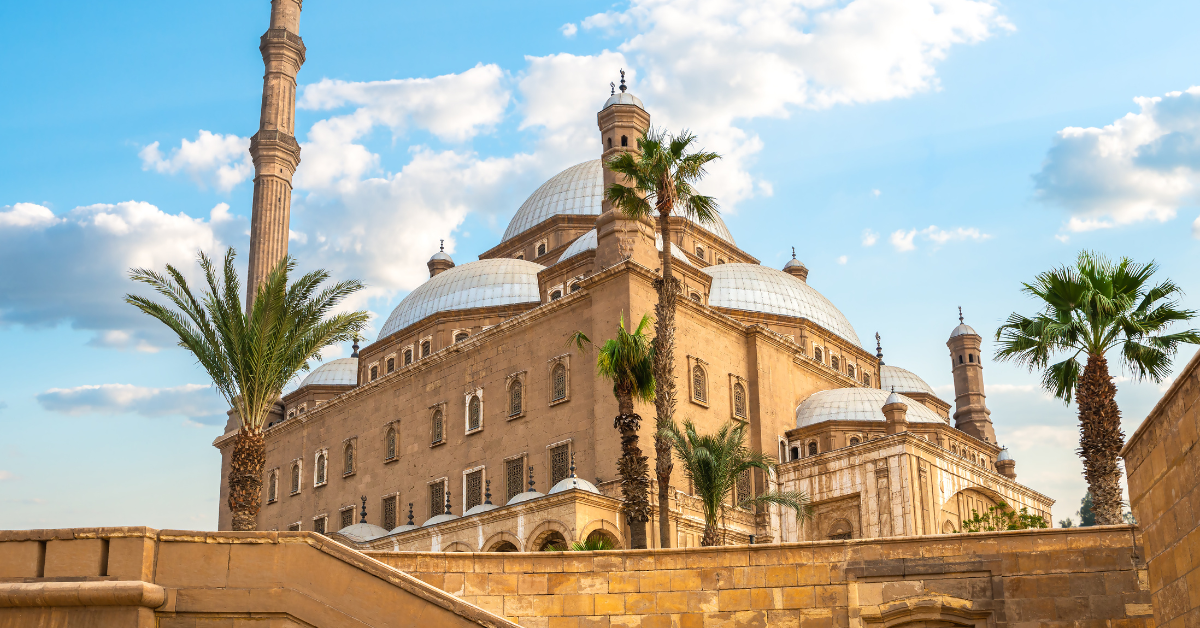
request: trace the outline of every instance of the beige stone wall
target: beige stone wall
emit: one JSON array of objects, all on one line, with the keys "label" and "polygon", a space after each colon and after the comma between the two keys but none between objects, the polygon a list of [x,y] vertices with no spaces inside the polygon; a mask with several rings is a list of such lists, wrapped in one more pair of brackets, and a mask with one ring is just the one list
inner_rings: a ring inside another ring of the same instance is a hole
[{"label": "beige stone wall", "polygon": [[1121,454],[1125,461],[1131,506],[1145,537],[1151,589],[1153,595],[1156,621],[1163,627],[1200,626],[1200,492],[1197,488],[1200,483],[1200,413],[1200,352],[1179,374],[1171,387],[1129,440]]},{"label": "beige stone wall", "polygon": [[669,550],[511,554],[439,554],[368,552],[370,556],[491,611],[533,628],[582,628],[627,626],[670,627],[943,626],[1152,627],[1147,580],[1136,530],[1128,525],[911,538]]}]

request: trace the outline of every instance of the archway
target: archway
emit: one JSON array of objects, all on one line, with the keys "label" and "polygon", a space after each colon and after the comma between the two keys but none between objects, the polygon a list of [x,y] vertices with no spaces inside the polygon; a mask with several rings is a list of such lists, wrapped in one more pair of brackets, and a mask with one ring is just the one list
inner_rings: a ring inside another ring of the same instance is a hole
[{"label": "archway", "polygon": [[544,521],[533,529],[524,545],[526,551],[542,551],[550,545],[566,549],[567,545],[574,539],[569,529],[559,521],[553,519]]},{"label": "archway", "polygon": [[619,526],[611,521],[604,519],[598,519],[590,522],[582,528],[579,537],[583,539],[589,539],[598,534],[605,535],[613,549],[622,549],[627,547],[627,544]]},{"label": "archway", "polygon": [[522,547],[520,539],[511,533],[506,531],[501,531],[488,538],[481,546],[480,551],[489,552],[518,552],[522,551]]},{"label": "archway", "polygon": [[467,545],[465,543],[456,541],[451,543],[442,549],[442,552],[450,553],[457,552],[472,552],[472,549]]}]

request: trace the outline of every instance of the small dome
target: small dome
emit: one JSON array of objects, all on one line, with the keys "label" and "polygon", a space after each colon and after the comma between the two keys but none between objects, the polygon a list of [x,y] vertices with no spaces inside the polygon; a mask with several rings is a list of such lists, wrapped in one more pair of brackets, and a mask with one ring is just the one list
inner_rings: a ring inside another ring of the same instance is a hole
[{"label": "small dome", "polygon": [[388,530],[376,525],[367,523],[357,523],[339,530],[338,534],[352,541],[359,542],[363,542],[384,536],[389,534]]},{"label": "small dome", "polygon": [[493,504],[483,503],[485,504],[479,504],[469,509],[465,512],[464,516],[470,516],[496,509],[499,507]]},{"label": "small dome", "polygon": [[420,529],[420,526],[414,525],[405,524],[397,527],[391,530],[390,534],[398,534]]},{"label": "small dome", "polygon": [[895,403],[899,403],[904,404],[904,398],[899,394],[893,391],[891,391],[884,403],[884,406],[890,405]]},{"label": "small dome", "polygon": [[449,261],[449,262],[453,263],[453,259],[447,254],[443,251],[440,250],[432,256],[431,255],[430,261],[439,260]]},{"label": "small dome", "polygon": [[886,418],[882,411],[882,406],[887,405],[890,394],[896,394],[900,401],[907,405],[906,419],[910,423],[938,423],[945,424],[947,421],[922,404],[900,394],[872,388],[842,388],[816,392],[798,406],[795,413],[797,429],[829,421],[871,421],[886,422]]},{"label": "small dome", "polygon": [[973,328],[969,326],[964,323],[960,323],[951,333],[950,338],[952,338],[963,335],[978,335]]},{"label": "small dome", "polygon": [[999,453],[997,457],[997,462],[1004,461],[1009,461],[1013,460],[1007,448],[1008,447],[1003,447]]},{"label": "small dome", "polygon": [[538,491],[527,491],[516,495],[508,501],[506,505],[512,505],[546,496]]},{"label": "small dome", "polygon": [[633,105],[644,110],[644,106],[641,100],[639,99],[631,93],[623,91],[612,95],[605,103],[602,109],[606,109],[614,104]]},{"label": "small dome", "polygon": [[602,494],[593,484],[582,478],[576,477],[567,477],[556,484],[548,493],[551,495],[573,489],[577,489],[596,494]]},{"label": "small dome", "polygon": [[381,329],[378,338],[384,338],[437,312],[523,303],[529,303],[532,308],[540,302],[537,273],[545,267],[529,261],[503,258],[476,261],[457,266],[434,276],[407,295],[393,311]]},{"label": "small dome", "polygon": [[[558,261],[564,261],[584,252],[597,249],[598,243],[598,234],[596,228],[576,238],[577,239],[563,252]],[[694,266],[679,246],[672,246],[672,257]],[[662,247],[662,242],[661,235],[656,233],[656,247],[661,253]]]},{"label": "small dome", "polygon": [[458,515],[448,514],[441,514],[433,517],[424,522],[421,527],[429,527],[460,518]]},{"label": "small dome", "polygon": [[795,317],[809,319],[857,346],[861,346],[858,336],[849,321],[831,302],[807,283],[783,271],[755,264],[739,263],[730,263],[706,267],[701,270],[713,277],[709,297],[710,306]]},{"label": "small dome", "polygon": [[798,267],[801,268],[806,268],[805,264],[804,264],[796,258],[792,258],[787,262],[783,268],[786,269]]},{"label": "small dome", "polygon": [[931,386],[918,376],[910,371],[902,368],[888,365],[882,365],[879,370],[881,390],[894,390],[900,393],[922,393],[937,396]]},{"label": "small dome", "polygon": [[323,364],[310,372],[300,383],[300,388],[311,385],[340,386],[344,385],[353,386],[357,384],[358,358],[341,358]]}]

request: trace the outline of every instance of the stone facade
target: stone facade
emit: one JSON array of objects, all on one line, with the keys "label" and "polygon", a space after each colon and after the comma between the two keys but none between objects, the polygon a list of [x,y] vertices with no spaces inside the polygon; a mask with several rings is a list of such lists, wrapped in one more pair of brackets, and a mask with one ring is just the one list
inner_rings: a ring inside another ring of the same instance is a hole
[{"label": "stone facade", "polygon": [[1125,462],[1132,510],[1144,534],[1155,617],[1158,626],[1174,628],[1200,626],[1200,488],[1200,407],[1200,352],[1178,374],[1167,392],[1128,441],[1121,454]]}]

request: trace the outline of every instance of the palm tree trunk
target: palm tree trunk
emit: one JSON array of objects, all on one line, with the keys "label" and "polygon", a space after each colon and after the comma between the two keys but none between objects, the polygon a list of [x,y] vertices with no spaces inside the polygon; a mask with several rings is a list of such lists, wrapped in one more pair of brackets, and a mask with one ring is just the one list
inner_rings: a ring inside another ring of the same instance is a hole
[{"label": "palm tree trunk", "polygon": [[656,307],[656,331],[654,341],[655,356],[654,360],[656,423],[655,449],[656,455],[656,477],[658,484],[659,544],[661,548],[671,548],[669,508],[670,484],[673,467],[670,443],[659,434],[663,428],[672,423],[675,404],[675,388],[673,351],[674,345],[676,300],[679,292],[678,282],[673,275],[672,241],[669,220],[672,205],[668,202],[660,205],[658,222],[663,241],[662,261],[663,277],[654,284],[659,295]]},{"label": "palm tree trunk", "polygon": [[260,431],[250,431],[243,427],[235,437],[229,472],[229,505],[232,517],[231,526],[233,531],[257,531],[257,517],[260,507],[263,474],[265,463],[265,441]]},{"label": "palm tree trunk", "polygon": [[703,536],[701,542],[701,547],[712,547],[721,545],[719,532],[718,531],[717,517],[715,512],[711,513],[705,512],[705,527]]},{"label": "palm tree trunk", "polygon": [[621,432],[622,457],[618,462],[618,473],[621,480],[624,503],[623,507],[630,530],[630,549],[645,549],[647,545],[647,536],[646,523],[649,519],[650,509],[648,498],[649,483],[648,476],[648,458],[643,456],[638,444],[638,430],[640,426],[640,416],[632,412],[633,404],[631,394],[618,394],[619,413],[614,422],[614,427]]},{"label": "palm tree trunk", "polygon": [[1097,525],[1121,524],[1122,493],[1119,483],[1121,472],[1117,456],[1124,443],[1124,436],[1120,424],[1120,412],[1115,400],[1116,388],[1109,373],[1104,355],[1089,355],[1086,365],[1077,389],[1077,401],[1080,425],[1080,446],[1079,453],[1084,463],[1084,474],[1093,498],[1093,511]]}]

